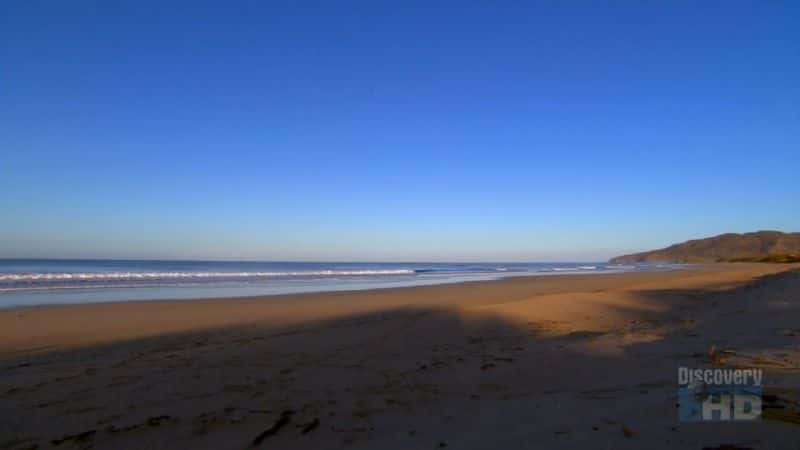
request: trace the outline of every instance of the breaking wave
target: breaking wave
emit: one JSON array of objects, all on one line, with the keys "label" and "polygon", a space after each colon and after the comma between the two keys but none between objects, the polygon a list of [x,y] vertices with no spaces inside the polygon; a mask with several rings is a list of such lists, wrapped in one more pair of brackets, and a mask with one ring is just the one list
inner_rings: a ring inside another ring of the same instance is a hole
[{"label": "breaking wave", "polygon": [[75,273],[12,273],[0,274],[0,282],[36,282],[59,281],[120,281],[153,280],[194,279],[229,279],[275,277],[314,277],[347,276],[365,276],[410,275],[418,272],[411,269],[388,269],[386,270],[333,270],[282,272],[264,272],[260,271],[248,272],[97,272]]}]

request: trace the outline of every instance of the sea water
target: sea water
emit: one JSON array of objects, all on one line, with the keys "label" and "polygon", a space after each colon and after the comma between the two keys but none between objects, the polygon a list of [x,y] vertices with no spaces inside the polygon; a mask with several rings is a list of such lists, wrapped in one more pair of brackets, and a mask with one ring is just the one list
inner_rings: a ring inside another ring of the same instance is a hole
[{"label": "sea water", "polygon": [[156,299],[184,299],[236,297],[413,286],[496,279],[509,276],[581,273],[600,273],[672,269],[674,265],[622,265],[589,262],[559,263],[463,263],[289,262],[113,260],[60,260],[0,259],[0,307]]}]

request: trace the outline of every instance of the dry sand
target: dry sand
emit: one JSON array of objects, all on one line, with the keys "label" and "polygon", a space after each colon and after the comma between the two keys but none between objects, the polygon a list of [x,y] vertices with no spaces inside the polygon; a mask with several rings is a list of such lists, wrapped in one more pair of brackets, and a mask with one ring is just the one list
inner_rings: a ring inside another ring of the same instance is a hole
[{"label": "dry sand", "polygon": [[[545,448],[637,449],[652,448],[800,448],[800,270],[799,265],[720,265],[669,272],[531,277],[426,287],[236,299],[136,302],[0,310],[0,448],[217,449],[272,448],[287,449]],[[718,349],[716,363],[726,367],[763,367],[770,401],[765,421],[735,424],[685,424],[677,421],[677,367],[709,364],[712,345]]]}]

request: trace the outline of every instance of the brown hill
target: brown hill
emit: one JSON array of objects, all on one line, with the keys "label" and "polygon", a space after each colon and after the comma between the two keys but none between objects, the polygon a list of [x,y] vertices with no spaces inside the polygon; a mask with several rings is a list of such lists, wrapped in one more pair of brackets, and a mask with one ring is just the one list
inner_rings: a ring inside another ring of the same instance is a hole
[{"label": "brown hill", "polygon": [[657,250],[621,256],[613,258],[609,262],[617,263],[658,262],[691,263],[732,262],[742,261],[759,262],[800,262],[800,233],[786,233],[775,231],[759,231],[742,234],[730,233],[704,239],[692,240]]}]

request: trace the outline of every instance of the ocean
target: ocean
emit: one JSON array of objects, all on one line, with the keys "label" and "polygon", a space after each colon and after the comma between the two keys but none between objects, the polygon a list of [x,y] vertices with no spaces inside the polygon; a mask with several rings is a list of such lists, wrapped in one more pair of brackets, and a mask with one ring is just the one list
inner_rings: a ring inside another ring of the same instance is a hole
[{"label": "ocean", "polygon": [[496,279],[510,276],[579,273],[600,273],[672,269],[674,265],[621,265],[591,262],[557,263],[397,263],[206,261],[106,260],[58,260],[0,259],[0,307],[161,299],[187,299],[252,296],[413,286]]}]

